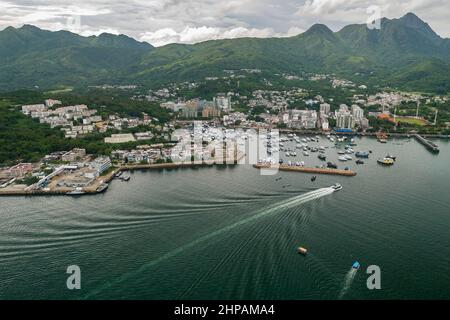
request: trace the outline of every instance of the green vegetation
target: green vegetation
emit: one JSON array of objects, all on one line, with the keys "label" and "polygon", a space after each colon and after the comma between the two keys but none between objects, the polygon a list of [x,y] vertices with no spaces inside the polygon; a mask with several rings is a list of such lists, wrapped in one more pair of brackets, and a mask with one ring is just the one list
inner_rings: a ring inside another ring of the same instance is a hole
[{"label": "green vegetation", "polygon": [[410,124],[416,126],[423,126],[427,125],[426,121],[425,121],[422,119],[410,118],[402,117],[398,117],[397,116],[396,121],[400,123]]},{"label": "green vegetation", "polygon": [[[48,126],[26,116],[20,112],[20,106],[24,104],[32,104],[42,102],[47,97],[38,91],[17,91],[0,95],[0,164],[10,165],[19,162],[37,162],[45,155],[57,151],[70,150],[77,147],[86,148],[87,152],[96,155],[110,154],[113,150],[118,148],[131,149],[142,143],[159,143],[164,141],[158,138],[148,141],[141,141],[117,145],[105,144],[103,138],[114,132],[108,132],[104,134],[94,133],[75,139],[65,139],[62,131],[58,128],[52,129]],[[65,94],[57,97],[63,99],[65,104],[78,104],[88,102],[90,107],[105,106],[99,109],[104,116],[115,113],[132,116],[142,116],[142,111],[152,116],[158,118],[160,124],[169,120],[171,116],[167,111],[154,104],[143,102],[133,101],[126,97],[108,97],[107,93],[100,94],[97,90],[86,95]],[[136,132],[150,129],[140,127],[124,130],[124,132]]]},{"label": "green vegetation", "polygon": [[34,184],[38,182],[39,180],[39,178],[32,176],[28,176],[21,180],[17,180],[16,183],[19,184],[23,184],[29,186]]},{"label": "green vegetation", "polygon": [[55,95],[51,95],[51,97],[61,100],[65,105],[84,104],[88,105],[90,109],[97,109],[100,115],[105,116],[118,113],[117,114],[124,117],[137,117],[142,118],[142,114],[146,112],[150,117],[158,119],[159,123],[165,123],[171,119],[171,114],[165,109],[160,107],[159,104],[142,101],[136,101],[131,99],[132,95],[131,93],[123,92],[116,90],[89,89],[87,90],[79,90],[75,92],[61,93]]},{"label": "green vegetation", "polygon": [[[0,87],[6,89],[42,87],[48,89],[57,88],[53,93],[65,93],[72,87],[84,87],[106,83],[113,84],[138,84],[155,87],[172,82],[191,81],[203,79],[208,76],[224,76],[224,70],[251,69],[256,68],[264,71],[259,76],[272,81],[274,74],[288,73],[299,74],[307,72],[335,74],[360,83],[366,83],[374,87],[389,87],[443,94],[450,92],[450,40],[440,38],[428,25],[413,14],[409,14],[399,19],[383,19],[381,30],[370,30],[364,25],[350,25],[335,33],[323,25],[314,25],[307,32],[294,37],[261,39],[249,38],[228,40],[208,41],[193,45],[174,44],[156,48],[124,36],[116,36],[108,34],[86,38],[65,31],[50,32],[31,26],[25,26],[19,29],[7,28],[0,32],[0,57],[3,63],[0,67]],[[213,92],[219,92],[212,83],[195,93],[207,99]],[[251,92],[253,85],[258,82],[241,79],[242,91]]]},{"label": "green vegetation", "polygon": [[[51,128],[21,114],[20,105],[42,103],[46,98],[61,99],[65,105],[86,104],[105,118],[113,113],[123,117],[141,117],[145,113],[154,119],[152,127],[125,128],[122,132],[152,131],[160,134],[159,126],[169,121],[173,115],[155,103],[133,100],[133,95],[145,95],[147,90],[171,83],[202,80],[197,87],[180,90],[179,98],[199,98],[211,100],[217,93],[233,91],[241,96],[250,97],[253,91],[259,89],[283,91],[298,88],[305,88],[305,94],[290,101],[289,108],[307,108],[303,99],[313,99],[318,95],[331,99],[332,109],[341,104],[351,105],[353,94],[372,94],[386,87],[433,94],[445,94],[450,92],[450,40],[439,38],[428,25],[411,13],[400,19],[384,19],[381,30],[368,30],[365,25],[350,25],[335,33],[323,25],[315,25],[303,34],[289,38],[256,39],[252,38],[212,41],[191,45],[170,45],[159,48],[126,37],[106,34],[86,38],[67,32],[48,32],[32,26],[25,26],[19,29],[7,28],[0,32],[0,89],[5,90],[27,88],[32,90],[0,93],[0,164],[12,164],[21,161],[37,162],[44,154],[80,147],[95,155],[108,154],[115,149],[130,149],[139,144],[164,142],[160,135],[150,141],[128,143],[120,145],[106,145],[103,138],[118,131],[111,130],[103,134],[95,133],[74,140],[64,139],[62,130]],[[398,107],[399,125],[395,128],[392,122],[375,118],[369,119],[374,131],[381,130],[404,132],[415,130],[424,133],[438,133],[448,126],[450,119],[450,102],[421,105],[419,113],[428,122],[407,118],[416,114],[416,105],[405,103]],[[312,81],[305,80],[311,73],[333,74],[368,86],[368,90],[331,88],[329,80]],[[248,114],[250,119],[261,121],[260,114],[268,112],[262,105],[254,108],[239,102],[233,109]],[[103,84],[140,84],[137,90],[104,90],[91,87]],[[234,78],[223,70],[260,69],[261,73],[237,72]],[[300,76],[295,80],[286,80],[283,73]],[[434,120],[436,110],[440,110],[437,125],[429,126]],[[202,81],[207,77],[229,77],[215,81]],[[378,111],[380,106],[371,106],[365,111]],[[317,110],[319,105],[307,107]],[[330,126],[336,125],[331,119]]]}]

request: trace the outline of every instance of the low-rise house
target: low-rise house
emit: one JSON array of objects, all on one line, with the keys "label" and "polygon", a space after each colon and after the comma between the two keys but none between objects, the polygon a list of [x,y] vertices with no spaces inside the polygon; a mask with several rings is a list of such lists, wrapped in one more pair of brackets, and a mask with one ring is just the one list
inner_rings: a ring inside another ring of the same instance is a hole
[{"label": "low-rise house", "polygon": [[48,107],[52,107],[56,105],[61,105],[62,103],[62,102],[58,100],[48,99],[46,100],[45,101],[45,105]]},{"label": "low-rise house", "polygon": [[74,162],[86,156],[86,149],[76,148],[62,155],[61,160],[62,158],[62,161],[70,162]]},{"label": "low-rise house", "polygon": [[32,164],[30,163],[20,163],[8,169],[7,171],[10,176],[17,177],[22,177],[32,172],[34,168]]},{"label": "low-rise house", "polygon": [[47,106],[46,106],[43,104],[36,104],[32,105],[26,105],[22,106],[22,113],[25,113],[23,114],[28,115],[32,113],[33,112],[43,112],[48,110]]},{"label": "low-rise house", "polygon": [[149,131],[147,132],[135,133],[134,135],[137,141],[138,140],[151,140],[154,136],[155,135],[151,132]]}]

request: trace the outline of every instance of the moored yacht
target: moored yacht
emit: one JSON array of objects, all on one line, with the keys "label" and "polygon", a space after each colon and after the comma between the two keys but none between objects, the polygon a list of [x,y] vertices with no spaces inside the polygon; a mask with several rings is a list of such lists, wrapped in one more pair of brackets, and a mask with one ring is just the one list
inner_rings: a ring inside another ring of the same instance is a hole
[{"label": "moored yacht", "polygon": [[385,158],[381,159],[378,159],[377,161],[378,163],[386,166],[390,166],[394,165],[395,161],[393,159],[389,158]]}]

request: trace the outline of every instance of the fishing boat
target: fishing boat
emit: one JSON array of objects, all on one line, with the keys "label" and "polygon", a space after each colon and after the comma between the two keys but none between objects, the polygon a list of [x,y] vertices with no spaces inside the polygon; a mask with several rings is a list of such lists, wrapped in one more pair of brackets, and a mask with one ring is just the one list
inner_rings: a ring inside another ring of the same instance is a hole
[{"label": "fishing boat", "polygon": [[122,177],[121,180],[125,182],[126,182],[130,181],[131,177],[129,176],[124,176],[126,177]]},{"label": "fishing boat", "polygon": [[321,154],[317,156],[319,157],[318,158],[323,161],[327,161],[325,160],[327,159],[325,155]]},{"label": "fishing boat", "polygon": [[358,270],[359,270],[361,266],[359,262],[357,261],[356,260],[352,266],[353,269]]},{"label": "fishing boat", "polygon": [[382,165],[389,166],[390,166],[394,165],[395,161],[393,159],[389,158],[385,158],[381,159],[378,159],[377,162]]},{"label": "fishing boat", "polygon": [[101,193],[107,190],[109,186],[108,184],[102,184],[102,185],[98,187],[96,191],[97,193]]},{"label": "fishing boat", "polygon": [[336,169],[339,167],[337,165],[331,162],[328,162],[327,165],[327,167],[332,169]]},{"label": "fishing boat", "polygon": [[333,192],[337,192],[343,189],[342,185],[341,185],[337,183],[334,185],[330,187],[335,191]]},{"label": "fishing boat", "polygon": [[394,156],[392,156],[389,154],[385,157],[391,159],[394,161],[396,161],[396,157]]},{"label": "fishing boat", "polygon": [[308,251],[307,249],[303,247],[299,247],[297,250],[298,253],[305,256],[307,255]]},{"label": "fishing boat", "polygon": [[387,143],[388,135],[384,132],[381,131],[377,133],[377,138],[380,143]]}]

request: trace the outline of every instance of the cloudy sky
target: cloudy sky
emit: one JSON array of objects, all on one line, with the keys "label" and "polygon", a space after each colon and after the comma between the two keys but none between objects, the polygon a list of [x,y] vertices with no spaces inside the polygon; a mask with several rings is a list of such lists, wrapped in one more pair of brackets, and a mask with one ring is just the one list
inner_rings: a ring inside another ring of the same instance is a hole
[{"label": "cloudy sky", "polygon": [[79,0],[70,4],[62,0],[0,0],[0,31],[8,26],[20,27],[24,24],[32,24],[48,30],[67,30],[87,36],[107,32],[117,34],[125,34],[140,40],[159,46],[174,42],[183,43],[194,43],[211,39],[246,37],[292,36],[301,33],[315,23],[323,23],[336,30],[350,23],[364,23],[379,13],[384,17],[397,18],[408,12],[413,12],[430,24],[437,33],[444,37],[450,37],[450,0],[283,0],[255,0],[128,0],[124,1],[108,0]]}]

